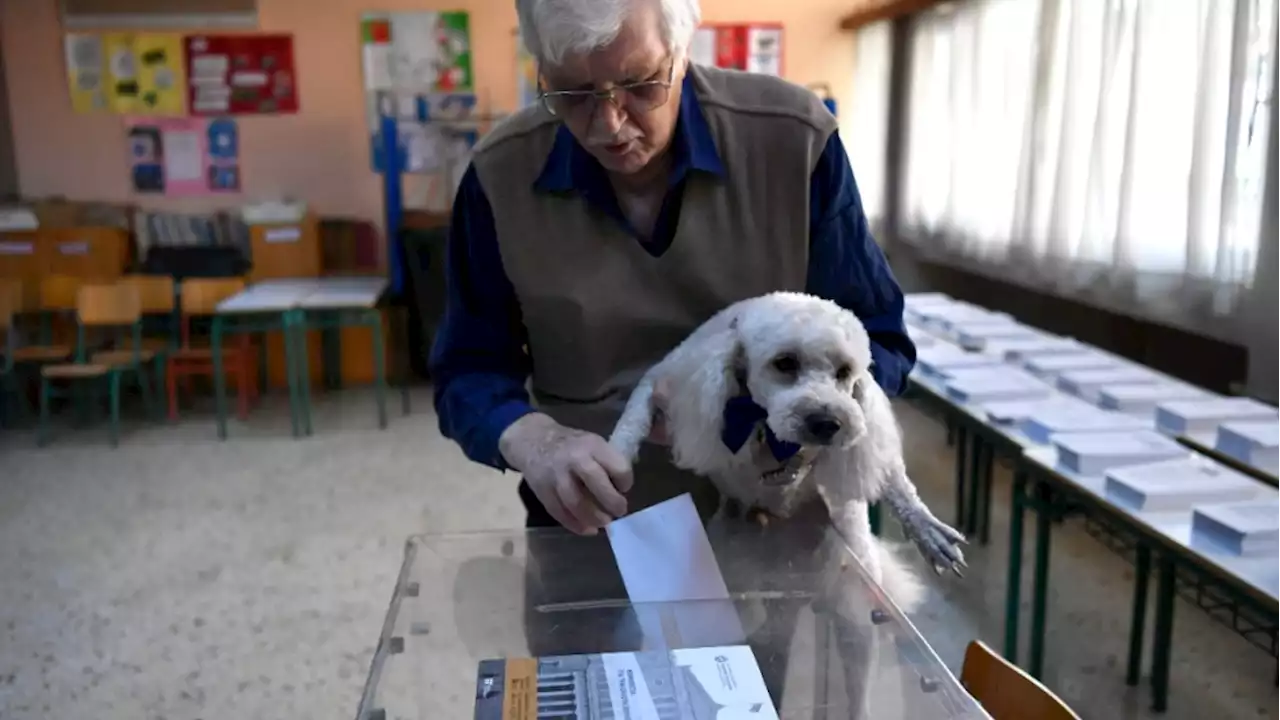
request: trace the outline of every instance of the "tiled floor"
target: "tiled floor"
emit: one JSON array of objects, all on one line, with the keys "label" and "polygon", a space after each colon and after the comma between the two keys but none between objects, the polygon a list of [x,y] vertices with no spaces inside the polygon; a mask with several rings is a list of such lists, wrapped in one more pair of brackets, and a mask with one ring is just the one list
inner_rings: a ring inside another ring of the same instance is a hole
[{"label": "tiled floor", "polygon": [[[36,450],[28,433],[0,432],[0,718],[261,719],[353,717],[399,565],[404,537],[416,532],[515,527],[522,521],[513,479],[469,463],[437,434],[426,391],[416,395],[417,414],[394,418],[385,433],[374,429],[371,397],[357,391],[318,399],[314,438],[290,440],[283,408],[270,403],[226,443],[216,441],[208,418],[188,419],[176,426],[136,426],[113,452],[101,432],[68,430],[48,449]],[[1075,526],[1055,529],[1047,681],[1086,718],[1148,718],[1148,691],[1122,683],[1132,570]],[[1276,718],[1275,660],[1179,601],[1169,718]],[[1007,477],[999,474],[992,545],[970,548],[970,573],[936,588],[947,596],[946,610],[917,616],[916,622],[942,658],[957,669],[965,642],[977,635],[998,646],[1002,629]],[[907,406],[900,406],[913,474],[925,498],[943,518],[951,516],[951,461],[940,426]]]}]

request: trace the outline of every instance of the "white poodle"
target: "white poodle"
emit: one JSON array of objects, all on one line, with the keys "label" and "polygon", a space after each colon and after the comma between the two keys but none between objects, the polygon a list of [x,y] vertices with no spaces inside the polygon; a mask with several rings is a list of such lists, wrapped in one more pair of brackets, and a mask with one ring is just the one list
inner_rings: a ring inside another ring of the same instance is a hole
[{"label": "white poodle", "polygon": [[867,504],[881,499],[892,509],[909,537],[936,570],[963,568],[962,535],[936,518],[922,502],[906,473],[900,430],[889,401],[870,373],[871,358],[869,337],[857,317],[832,302],[804,294],[779,292],[739,302],[713,316],[644,376],[633,393],[609,443],[632,460],[653,426],[655,384],[662,382],[667,396],[664,413],[675,465],[710,478],[724,496],[784,519],[806,502],[822,497],[836,531],[871,575],[899,605],[908,610],[918,604],[924,590],[916,577],[870,531]]}]

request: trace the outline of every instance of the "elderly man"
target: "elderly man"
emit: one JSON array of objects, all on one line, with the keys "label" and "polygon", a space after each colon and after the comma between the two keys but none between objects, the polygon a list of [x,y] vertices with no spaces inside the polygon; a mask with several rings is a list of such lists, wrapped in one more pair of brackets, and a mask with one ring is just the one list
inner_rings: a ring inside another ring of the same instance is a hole
[{"label": "elderly man", "polygon": [[709,484],[672,469],[660,451],[642,452],[634,470],[604,442],[639,376],[707,318],[735,301],[777,290],[803,291],[832,299],[857,314],[870,332],[876,379],[891,396],[900,393],[916,353],[904,330],[901,292],[867,227],[856,184],[833,117],[812,93],[777,78],[692,66],[687,51],[701,16],[697,0],[517,0],[522,38],[539,63],[542,102],[503,122],[479,144],[459,190],[450,233],[447,308],[431,360],[441,429],[475,461],[523,474],[520,492],[530,527],[558,525],[587,535],[627,512],[691,490],[705,512],[717,501]]}]

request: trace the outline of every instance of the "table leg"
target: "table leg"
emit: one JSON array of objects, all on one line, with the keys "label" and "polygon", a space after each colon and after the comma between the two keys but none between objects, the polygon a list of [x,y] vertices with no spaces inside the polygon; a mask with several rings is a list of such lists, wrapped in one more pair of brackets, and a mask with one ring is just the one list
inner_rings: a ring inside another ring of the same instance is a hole
[{"label": "table leg", "polygon": [[222,348],[223,316],[215,314],[212,319],[210,335],[215,403],[217,423],[217,431],[219,439],[225,440],[227,435],[226,424],[226,415],[225,380]]},{"label": "table leg", "polygon": [[1049,569],[1051,533],[1052,492],[1045,482],[1034,482],[1036,499],[1032,505],[1036,513],[1036,532],[1030,648],[1029,673],[1036,679],[1040,680],[1043,670],[1046,611]]},{"label": "table leg", "polygon": [[1176,588],[1176,568],[1173,559],[1162,553],[1157,562],[1157,582],[1154,632],[1152,654],[1152,679],[1153,711],[1163,713],[1167,708],[1171,659],[1171,650]]},{"label": "table leg", "polygon": [[1009,537],[1009,558],[1008,562],[1005,613],[1005,638],[1004,657],[1012,663],[1017,664],[1018,645],[1018,629],[1020,612],[1021,571],[1022,567],[1023,547],[1024,498],[1026,490],[1027,480],[1026,472],[1018,468],[1014,474],[1011,495]]},{"label": "table leg", "polygon": [[379,428],[384,430],[387,426],[386,393],[387,387],[385,365],[385,348],[382,330],[381,314],[375,310],[370,312],[366,315],[371,331],[375,381],[375,390],[378,414]]},{"label": "table leg", "polygon": [[321,330],[323,376],[325,388],[329,390],[336,390],[342,387],[341,329],[339,325],[325,325]]},{"label": "table leg", "polygon": [[983,456],[981,468],[982,495],[981,506],[981,516],[979,522],[979,542],[983,545],[989,544],[990,534],[990,527],[995,449],[990,443],[984,444],[985,450]]},{"label": "table leg", "polygon": [[955,430],[955,473],[956,495],[955,499],[956,509],[956,528],[963,531],[966,526],[965,501],[965,482],[968,432],[966,426],[957,422]]},{"label": "table leg", "polygon": [[289,400],[291,427],[293,437],[298,438],[301,433],[300,415],[301,411],[301,401],[298,384],[297,360],[295,333],[293,328],[295,320],[293,311],[285,311],[282,316],[282,332],[284,357],[284,363]]},{"label": "table leg", "polygon": [[1131,622],[1126,683],[1131,686],[1138,685],[1140,678],[1143,649],[1145,618],[1147,606],[1147,591],[1150,572],[1151,556],[1150,548],[1140,542],[1136,548],[1135,567],[1135,581]]},{"label": "table leg", "polygon": [[293,315],[295,362],[295,367],[299,405],[299,423],[302,434],[310,436],[313,432],[311,421],[311,385],[309,367],[309,346],[308,329],[305,313],[301,311],[295,311]]},{"label": "table leg", "polygon": [[981,458],[985,451],[986,442],[976,430],[970,430],[969,442],[967,502],[966,524],[962,531],[971,537],[977,532],[980,506],[981,472]]}]

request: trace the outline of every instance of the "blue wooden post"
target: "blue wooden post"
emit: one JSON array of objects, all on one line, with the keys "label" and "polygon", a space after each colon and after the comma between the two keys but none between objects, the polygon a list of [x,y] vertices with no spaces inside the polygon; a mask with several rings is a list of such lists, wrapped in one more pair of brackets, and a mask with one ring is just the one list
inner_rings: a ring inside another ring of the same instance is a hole
[{"label": "blue wooden post", "polygon": [[385,115],[380,118],[379,134],[383,179],[385,226],[388,268],[392,293],[398,294],[403,291],[404,269],[401,264],[400,241],[399,233],[402,224],[403,208],[402,176],[404,161],[399,145],[397,120],[393,117]]}]

